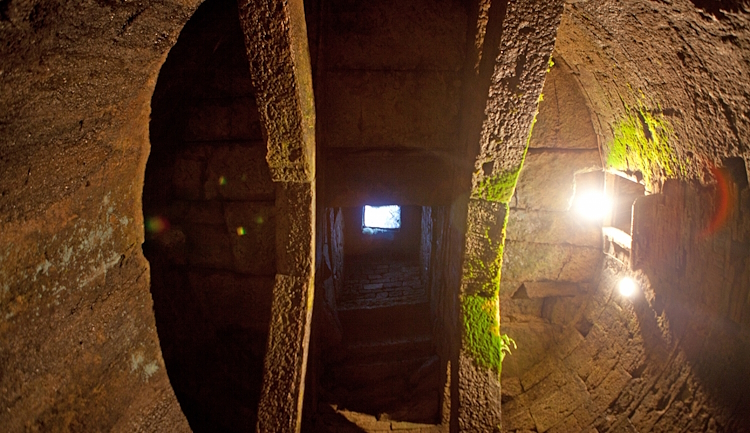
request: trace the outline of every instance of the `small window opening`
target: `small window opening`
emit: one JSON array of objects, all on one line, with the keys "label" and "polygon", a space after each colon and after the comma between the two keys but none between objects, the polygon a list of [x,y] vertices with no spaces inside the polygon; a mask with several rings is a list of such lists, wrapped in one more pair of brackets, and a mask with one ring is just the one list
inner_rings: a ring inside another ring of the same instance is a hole
[{"label": "small window opening", "polygon": [[611,212],[609,220],[605,221],[606,225],[616,228],[628,235],[632,235],[633,204],[637,198],[645,195],[645,187],[641,184],[615,173],[607,173],[605,184],[605,188],[610,196],[614,198]]},{"label": "small window opening", "polygon": [[624,261],[629,260],[632,247],[633,206],[636,199],[645,195],[645,187],[633,178],[629,178],[618,172],[606,172],[605,187],[606,194],[613,198],[613,206],[607,218],[605,218],[603,230],[604,238],[604,249],[606,253]]},{"label": "small window opening", "polygon": [[401,207],[397,205],[375,206],[365,205],[363,212],[363,233],[376,233],[380,231],[398,230],[401,225]]}]

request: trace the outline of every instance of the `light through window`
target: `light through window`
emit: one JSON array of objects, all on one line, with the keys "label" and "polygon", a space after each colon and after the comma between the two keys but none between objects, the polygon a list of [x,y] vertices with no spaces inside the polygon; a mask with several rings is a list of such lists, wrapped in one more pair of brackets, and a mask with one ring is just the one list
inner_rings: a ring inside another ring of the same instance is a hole
[{"label": "light through window", "polygon": [[371,206],[368,205],[364,206],[363,229],[390,229],[392,230],[400,228],[401,222],[401,209],[399,205],[376,206]]}]

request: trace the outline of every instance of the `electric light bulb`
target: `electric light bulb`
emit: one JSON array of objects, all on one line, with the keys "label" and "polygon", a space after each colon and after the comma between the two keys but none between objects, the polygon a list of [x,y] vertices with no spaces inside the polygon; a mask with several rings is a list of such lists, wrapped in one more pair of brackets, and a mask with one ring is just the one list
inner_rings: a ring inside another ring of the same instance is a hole
[{"label": "electric light bulb", "polygon": [[636,292],[637,288],[637,284],[632,278],[628,277],[623,277],[618,284],[618,289],[621,295],[626,297],[630,297]]},{"label": "electric light bulb", "polygon": [[583,192],[576,198],[575,205],[576,212],[583,217],[592,221],[600,221],[611,210],[611,200],[603,193],[590,191],[588,192]]}]

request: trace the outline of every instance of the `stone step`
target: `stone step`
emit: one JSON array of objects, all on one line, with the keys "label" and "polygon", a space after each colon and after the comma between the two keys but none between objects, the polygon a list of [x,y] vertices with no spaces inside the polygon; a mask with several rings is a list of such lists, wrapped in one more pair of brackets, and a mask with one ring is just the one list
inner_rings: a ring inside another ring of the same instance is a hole
[{"label": "stone step", "polygon": [[431,321],[429,304],[425,303],[405,304],[376,308],[369,308],[345,310],[340,310],[338,313],[343,332],[344,345],[350,346],[365,342],[379,342],[431,337]]},{"label": "stone step", "polygon": [[423,365],[432,357],[421,357],[419,358],[413,358],[375,362],[345,363],[330,366],[331,380],[335,387],[340,386],[351,390],[366,387],[374,387],[381,383],[386,379],[391,378],[404,378],[404,383],[408,385],[409,379]]},{"label": "stone step", "polygon": [[416,336],[418,337],[391,341],[393,340],[370,342],[357,342],[353,344],[335,349],[326,355],[326,361],[330,363],[357,362],[380,362],[388,360],[425,357],[431,355],[434,351],[432,339],[428,336]]}]

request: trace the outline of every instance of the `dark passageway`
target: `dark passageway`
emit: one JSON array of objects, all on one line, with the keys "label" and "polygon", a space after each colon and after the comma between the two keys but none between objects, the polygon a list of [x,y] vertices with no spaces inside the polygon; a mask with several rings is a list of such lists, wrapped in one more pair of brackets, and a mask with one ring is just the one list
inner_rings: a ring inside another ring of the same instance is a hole
[{"label": "dark passageway", "polygon": [[275,190],[265,159],[266,150],[250,78],[249,69],[236,3],[231,0],[210,0],[203,4],[186,26],[161,71],[154,95],[151,128],[152,150],[147,167],[144,190],[144,214],[147,232],[144,253],[151,266],[151,284],[158,333],[168,374],[176,395],[192,429],[198,433],[254,431],[262,378],[275,267]]},{"label": "dark passageway", "polygon": [[345,208],[344,265],[342,288],[336,299],[336,313],[341,325],[342,337],[340,344],[321,353],[323,367],[319,393],[322,407],[315,425],[308,427],[307,431],[335,431],[343,425],[390,428],[392,422],[427,424],[423,429],[438,423],[442,387],[439,360],[433,339],[428,287],[422,268],[430,261],[428,256],[420,255],[422,238],[431,239],[429,227],[421,227],[422,206],[403,207],[403,223],[399,229],[374,232],[360,224],[361,208]]}]

